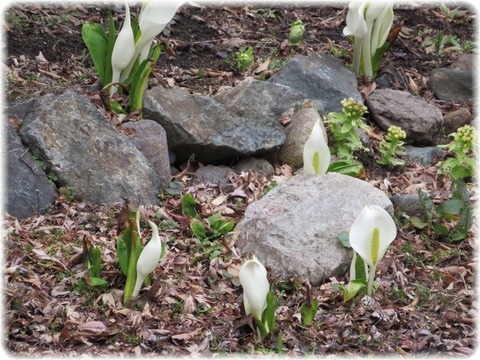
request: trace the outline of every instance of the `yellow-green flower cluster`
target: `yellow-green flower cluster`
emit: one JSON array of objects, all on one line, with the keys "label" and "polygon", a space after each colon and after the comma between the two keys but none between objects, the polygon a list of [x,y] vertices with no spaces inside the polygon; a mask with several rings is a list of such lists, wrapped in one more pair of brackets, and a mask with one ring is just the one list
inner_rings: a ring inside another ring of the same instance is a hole
[{"label": "yellow-green flower cluster", "polygon": [[458,128],[457,133],[451,135],[454,135],[454,142],[455,142],[465,151],[469,151],[467,150],[473,149],[475,140],[475,130],[472,126],[468,125],[465,125],[465,126]]},{"label": "yellow-green flower cluster", "polygon": [[352,98],[347,99],[343,99],[341,102],[342,108],[343,106],[343,111],[348,118],[360,118],[364,115],[363,114],[367,112],[367,107],[360,101],[357,102]]},{"label": "yellow-green flower cluster", "polygon": [[387,139],[392,142],[399,141],[397,140],[402,140],[406,138],[406,133],[400,127],[396,126],[390,126],[387,133]]}]

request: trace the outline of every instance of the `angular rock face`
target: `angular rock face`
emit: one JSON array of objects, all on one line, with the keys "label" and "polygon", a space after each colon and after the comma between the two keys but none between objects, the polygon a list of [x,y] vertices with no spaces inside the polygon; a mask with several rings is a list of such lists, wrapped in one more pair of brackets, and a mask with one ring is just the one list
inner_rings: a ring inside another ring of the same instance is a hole
[{"label": "angular rock face", "polygon": [[283,129],[279,123],[277,117],[272,116],[268,108],[254,117],[246,110],[237,112],[228,110],[225,105],[209,97],[192,95],[180,87],[167,88],[157,87],[146,92],[144,103],[144,112],[145,116],[160,123],[166,131],[170,148],[175,154],[178,162],[186,161],[193,153],[197,160],[213,164],[228,161],[240,156],[271,152],[279,147],[285,140]]},{"label": "angular rock face", "polygon": [[33,158],[31,154],[24,148],[18,135],[7,125],[7,144],[6,193],[7,200],[6,207],[6,211],[11,215],[20,219],[28,217],[40,212],[53,203],[57,195],[57,192],[54,185]]},{"label": "angular rock face", "polygon": [[67,91],[59,96],[49,95],[37,99],[30,111],[26,113],[20,132],[21,139],[32,149],[37,149],[48,165],[48,170],[57,176],[59,185],[74,188],[81,200],[110,204],[122,201],[122,196],[131,199],[134,203],[153,204],[157,202],[158,178],[150,163],[137,149],[132,142],[111,128],[103,114],[92,105],[88,99],[71,91]]},{"label": "angular rock face", "polygon": [[342,99],[351,97],[357,101],[362,99],[360,94],[357,90],[357,80],[355,74],[344,66],[340,60],[325,54],[317,54],[309,56],[296,56],[289,61],[276,73],[267,81],[285,85],[305,94],[306,99],[315,100],[320,100],[324,105],[324,111],[326,114],[333,111],[340,112],[342,108],[340,102]]},{"label": "angular rock face", "polygon": [[419,98],[412,95],[406,91],[402,91],[386,89],[380,89],[374,91],[367,99],[366,103],[375,121],[383,130],[387,131],[389,127],[394,125],[402,128],[406,134],[405,143],[422,146],[429,145],[436,145],[438,136],[443,122],[443,117],[440,111]]},{"label": "angular rock face", "polygon": [[473,91],[474,84],[473,75],[474,77],[473,71],[460,69],[439,68],[432,71],[429,81],[429,86],[436,98],[450,102],[458,102],[463,104],[471,102],[474,96],[474,89]]},{"label": "angular rock face", "polygon": [[166,133],[162,126],[152,120],[145,119],[135,122],[130,122],[123,125],[129,129],[133,129],[135,133],[129,137],[137,148],[151,163],[158,177],[160,187],[166,187],[169,183],[171,179],[170,163]]},{"label": "angular rock face", "polygon": [[393,207],[387,195],[370,184],[355,178],[335,173],[328,173],[321,176],[298,175],[273,189],[263,198],[251,204],[247,209],[244,217],[236,227],[236,244],[245,256],[254,253],[265,266],[270,266],[275,274],[284,279],[296,276],[310,281],[312,285],[319,285],[324,279],[345,273],[349,267],[351,260],[351,251],[340,244],[337,238],[341,233],[348,230],[365,205],[374,204],[380,206],[393,214]]}]

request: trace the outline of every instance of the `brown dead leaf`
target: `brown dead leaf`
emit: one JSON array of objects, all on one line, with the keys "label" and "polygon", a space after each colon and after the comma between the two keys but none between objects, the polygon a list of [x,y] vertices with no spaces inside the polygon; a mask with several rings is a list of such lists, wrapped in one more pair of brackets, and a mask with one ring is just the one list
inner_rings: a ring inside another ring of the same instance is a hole
[{"label": "brown dead leaf", "polygon": [[107,327],[103,322],[97,321],[89,321],[78,326],[78,330],[82,331],[86,331],[96,333],[100,333],[104,332],[107,328]]}]

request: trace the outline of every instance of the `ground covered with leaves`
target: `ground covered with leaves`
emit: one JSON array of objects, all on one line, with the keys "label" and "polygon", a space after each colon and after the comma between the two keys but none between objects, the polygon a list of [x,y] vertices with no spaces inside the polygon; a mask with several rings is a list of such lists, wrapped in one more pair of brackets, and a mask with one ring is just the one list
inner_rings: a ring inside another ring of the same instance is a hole
[{"label": "ground covered with leaves", "polygon": [[[232,175],[233,193],[224,194],[214,185],[191,185],[191,173],[199,164],[192,162],[182,167],[156,206],[141,207],[143,240],[151,238],[147,219],[157,223],[169,251],[155,272],[152,286],[143,290],[140,297],[126,304],[121,303],[125,279],[119,268],[115,246],[122,203],[110,207],[76,201],[69,193],[62,194],[47,212],[21,221],[6,215],[4,222],[4,336],[6,349],[12,354],[29,355],[137,354],[182,355],[215,354],[279,354],[296,355],[397,353],[402,354],[438,354],[471,355],[476,348],[475,239],[477,232],[475,225],[465,239],[451,242],[435,233],[431,226],[440,222],[453,231],[458,225],[459,218],[442,219],[432,218],[424,228],[415,227],[403,214],[396,214],[398,235],[377,270],[378,288],[373,298],[363,297],[345,303],[335,284],[348,282],[348,276],[328,279],[320,286],[311,289],[311,295],[319,300],[319,309],[312,326],[302,325],[299,308],[308,298],[308,285],[301,279],[280,280],[271,278],[277,298],[276,329],[274,336],[259,344],[250,318],[244,314],[238,275],[243,259],[235,248],[235,236],[210,234],[208,242],[199,241],[190,230],[192,220],[182,212],[181,198],[187,193],[194,195],[200,220],[209,229],[207,218],[217,214],[238,224],[247,205],[263,196],[273,186],[292,176],[292,169],[278,164],[276,175],[268,178],[250,174]],[[350,43],[342,36],[346,7],[273,8],[245,7],[183,8],[164,34],[171,46],[171,53],[163,54],[150,85],[175,83],[199,94],[213,94],[248,77],[267,78],[293,55],[320,52],[329,53],[351,63]],[[11,102],[72,88],[90,97],[117,127],[119,121],[102,103],[98,91],[91,91],[96,78],[81,38],[82,21],[106,21],[108,11],[94,6],[45,6],[40,4],[14,5],[5,13],[7,42],[6,99]],[[397,41],[386,57],[382,70],[399,89],[411,92],[438,106],[444,114],[463,105],[435,101],[427,86],[430,70],[451,64],[463,52],[469,52],[475,40],[472,9],[450,7],[447,11],[432,5],[423,9],[405,8],[396,11],[396,22],[404,21],[404,27]],[[391,195],[427,192],[436,206],[451,198],[453,183],[447,176],[437,176],[438,164],[426,168],[416,163],[400,168],[389,169],[368,167],[362,178]],[[90,286],[82,258],[84,240],[101,250],[102,258],[101,277],[108,282],[103,291]],[[308,32],[301,46],[292,49],[285,41],[291,22],[301,18]],[[245,46],[253,46],[256,61],[248,71],[242,72],[235,68],[235,53]],[[468,202],[474,205],[477,198],[475,185],[470,181]],[[372,144],[377,145],[379,129],[371,133]],[[359,78],[359,90],[371,85]],[[123,15],[119,9],[113,16],[121,20]]]}]

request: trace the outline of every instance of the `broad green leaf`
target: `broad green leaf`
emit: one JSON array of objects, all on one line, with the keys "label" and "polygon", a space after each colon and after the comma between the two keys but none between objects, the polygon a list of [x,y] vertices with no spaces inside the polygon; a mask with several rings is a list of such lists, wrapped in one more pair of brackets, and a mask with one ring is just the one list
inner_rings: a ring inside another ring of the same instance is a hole
[{"label": "broad green leaf", "polygon": [[207,238],[205,226],[201,223],[197,221],[193,221],[195,222],[190,223],[190,227],[194,235],[201,240],[209,239]]},{"label": "broad green leaf", "polygon": [[432,229],[437,233],[443,237],[447,237],[449,233],[449,230],[445,225],[441,224],[434,224],[433,226],[432,224]]},{"label": "broad green leaf", "polygon": [[343,246],[346,248],[351,248],[351,246],[349,240],[349,232],[347,231],[345,231],[341,233],[340,234],[337,238],[341,244]]},{"label": "broad green leaf", "polygon": [[462,200],[465,202],[469,202],[470,195],[467,187],[465,182],[461,179],[458,179],[454,181],[453,185],[452,194],[452,198]]},{"label": "broad green leaf", "polygon": [[114,22],[112,17],[111,10],[109,13],[109,32],[107,42],[106,56],[104,74],[105,72],[105,83],[103,83],[104,86],[112,82],[112,54],[114,46],[116,39],[116,35]]},{"label": "broad green leaf", "polygon": [[117,100],[110,99],[109,103],[111,110],[117,114],[123,114],[127,115],[127,113],[122,107],[119,102],[115,101]]},{"label": "broad green leaf", "polygon": [[219,214],[215,214],[207,218],[207,220],[210,224],[213,229],[218,229],[222,226],[224,222],[222,218],[221,214],[217,213]]},{"label": "broad green leaf", "polygon": [[357,254],[355,262],[355,279],[350,279],[353,280],[357,280],[365,284],[367,283],[367,279],[366,268],[364,260]]},{"label": "broad green leaf", "polygon": [[436,210],[437,214],[441,217],[443,217],[447,214],[456,215],[460,214],[460,212],[464,204],[463,200],[455,199],[449,199],[444,202],[437,207]]},{"label": "broad green leaf", "polygon": [[88,49],[96,70],[101,81],[103,85],[109,84],[109,80],[106,76],[106,71],[105,73],[107,58],[108,41],[103,26],[99,24],[90,22],[86,22],[82,27],[82,37]]},{"label": "broad green leaf", "polygon": [[119,236],[117,239],[117,256],[122,273],[126,276],[128,271],[129,257],[129,253],[128,248],[123,237]]},{"label": "broad green leaf", "polygon": [[143,96],[148,82],[148,78],[154,67],[160,55],[161,51],[160,43],[152,48],[151,56],[143,61],[135,73],[131,83],[130,92],[129,96],[131,100],[130,108],[130,112],[142,109],[143,105]]},{"label": "broad green leaf", "polygon": [[107,285],[108,283],[108,282],[100,278],[91,276],[86,276],[86,284],[92,287],[96,287],[101,288]]},{"label": "broad green leaf", "polygon": [[461,229],[456,231],[449,237],[450,241],[458,241],[462,240],[468,235],[468,231],[464,230],[466,229]]},{"label": "broad green leaf", "polygon": [[366,290],[366,286],[365,283],[358,280],[351,280],[346,286],[340,285],[336,286],[339,290],[343,291],[344,295],[344,302],[346,302],[352,299],[358,294],[361,292]]},{"label": "broad green leaf", "polygon": [[419,218],[414,216],[413,216],[409,218],[409,220],[416,228],[421,229],[425,228],[428,224]]},{"label": "broad green leaf", "polygon": [[458,166],[453,167],[450,174],[453,179],[462,179],[470,177],[473,175],[471,169],[469,169],[462,165],[458,165]]},{"label": "broad green leaf", "polygon": [[350,160],[338,160],[340,161],[333,162],[329,167],[327,170],[327,174],[329,172],[336,172],[341,174],[350,176],[354,177],[358,177],[361,173],[363,169],[363,165],[359,162],[354,161]]},{"label": "broad green leaf", "polygon": [[94,248],[92,247],[89,252],[88,254],[90,263],[89,271],[89,275],[92,277],[99,277],[102,275],[100,274],[102,265],[101,264],[101,254],[98,248]]},{"label": "broad green leaf", "polygon": [[315,316],[318,310],[318,300],[314,299],[310,307],[306,304],[302,304],[300,308],[301,318],[302,324],[306,325],[310,325],[313,323],[313,319]]},{"label": "broad green leaf", "polygon": [[273,333],[275,325],[275,296],[273,291],[269,291],[267,295],[267,306],[262,315],[263,321],[263,322],[269,333]]},{"label": "broad green leaf", "polygon": [[196,210],[196,203],[194,198],[192,194],[188,193],[183,196],[181,201],[182,205],[182,213],[188,217],[191,218],[198,218],[198,214]]}]

